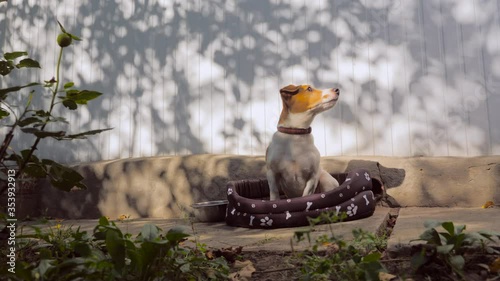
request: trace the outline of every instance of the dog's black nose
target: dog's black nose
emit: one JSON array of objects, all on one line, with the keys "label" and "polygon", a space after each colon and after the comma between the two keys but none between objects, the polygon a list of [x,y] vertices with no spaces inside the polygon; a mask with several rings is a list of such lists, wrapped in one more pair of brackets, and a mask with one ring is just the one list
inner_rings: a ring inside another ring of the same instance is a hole
[{"label": "dog's black nose", "polygon": [[340,93],[339,89],[335,88],[332,90],[338,95],[340,95]]}]

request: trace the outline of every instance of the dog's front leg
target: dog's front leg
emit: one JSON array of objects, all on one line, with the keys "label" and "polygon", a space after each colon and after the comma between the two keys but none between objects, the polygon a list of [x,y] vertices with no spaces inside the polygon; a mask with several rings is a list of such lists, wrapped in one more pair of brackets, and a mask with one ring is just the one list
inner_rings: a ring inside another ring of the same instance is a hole
[{"label": "dog's front leg", "polygon": [[272,201],[280,199],[279,190],[276,181],[275,174],[270,170],[268,170],[266,174],[267,176],[268,183],[270,192],[270,200],[272,200]]},{"label": "dog's front leg", "polygon": [[340,186],[337,180],[327,172],[323,170],[321,170],[319,178],[318,187],[318,188],[321,192],[325,192],[330,191]]},{"label": "dog's front leg", "polygon": [[303,196],[307,196],[312,194],[315,192],[318,182],[318,177],[313,177],[306,182],[306,186],[304,189],[302,197]]}]

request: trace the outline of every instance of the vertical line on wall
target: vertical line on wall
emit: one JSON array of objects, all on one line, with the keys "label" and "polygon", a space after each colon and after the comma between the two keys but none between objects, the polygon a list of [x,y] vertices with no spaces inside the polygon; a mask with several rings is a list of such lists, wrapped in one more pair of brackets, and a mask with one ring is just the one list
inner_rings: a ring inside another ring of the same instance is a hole
[{"label": "vertical line on wall", "polygon": [[[129,129],[129,139],[133,139],[132,144],[130,147],[129,154],[129,158],[135,157],[134,156],[135,147],[136,140],[137,142],[136,134],[131,133],[133,132],[137,129],[137,125],[134,122],[133,106],[132,105],[134,97],[133,93],[129,92],[128,94],[128,98],[130,115],[131,119],[129,123],[130,128]],[[132,2],[131,5],[132,13],[131,11],[132,16],[135,12],[135,2]],[[128,68],[132,68],[134,66],[132,65],[128,65]],[[138,114],[139,116],[140,112],[138,109]],[[128,72],[133,74],[133,71]],[[139,145],[139,151],[140,149],[140,143]],[[134,86],[137,88],[137,85]]]},{"label": "vertical line on wall", "polygon": [[[76,123],[78,124],[78,128],[82,128],[83,124],[82,123],[81,113],[66,112],[64,115],[68,116],[69,122],[71,124]],[[68,73],[70,76],[62,77],[61,81],[64,86],[64,78],[70,81],[74,81],[75,71],[76,66],[75,63],[71,63]],[[84,152],[81,151],[81,149],[77,149],[76,155],[77,159],[85,159],[88,163],[90,154],[88,150]],[[71,50],[71,62],[75,62],[75,53],[80,46],[81,48],[81,42],[77,43],[79,44],[75,44]],[[72,22],[73,27],[68,28],[74,30],[73,32],[78,33],[76,30],[76,17],[73,17]],[[71,10],[71,7],[66,3],[64,2],[65,10]],[[75,2],[73,2],[73,12],[75,9]],[[82,61],[83,56],[81,56],[79,61]],[[67,158],[65,161],[68,161],[68,155]],[[90,111],[87,106],[86,109]],[[69,156],[73,158],[73,155]],[[80,35],[82,34],[77,34]]]},{"label": "vertical line on wall", "polygon": [[[179,87],[178,83],[174,79],[173,83],[175,88],[174,91],[173,114],[174,114],[173,118],[174,136],[174,145],[173,149],[174,151],[174,155],[179,155],[179,129],[177,124],[176,119],[178,115],[179,91]],[[179,61],[177,56],[179,47],[181,46],[180,41],[178,45],[177,43],[177,48],[173,49],[173,64],[174,66],[172,70],[173,74],[179,70],[177,70]],[[173,7],[180,10],[180,5],[178,0],[176,0]],[[180,32],[182,32],[182,25],[179,25]],[[175,20],[175,10],[173,18]],[[181,13],[178,10],[177,13]]]},{"label": "vertical line on wall", "polygon": [[[351,55],[351,69],[352,73],[351,74],[353,78],[351,84],[353,96],[353,105],[355,114],[359,113],[358,101],[356,93],[355,68],[355,64],[356,64],[354,55]],[[358,146],[359,142],[358,141],[358,130],[359,126],[357,123],[359,122],[355,122],[355,141],[356,155],[359,155]],[[350,38],[352,43],[355,43],[356,37],[355,39],[355,34],[352,33],[354,32],[350,32]]]},{"label": "vertical line on wall", "polygon": [[[267,105],[267,94],[266,96],[267,90],[266,84],[267,80],[267,74],[266,76],[265,74],[266,78],[263,79],[263,91],[264,111],[263,116],[264,114],[264,126],[263,137],[264,143],[263,141],[264,148],[263,146],[265,152],[266,149],[267,139],[268,126],[267,115],[267,109],[266,111]],[[261,35],[264,35],[264,24],[262,24],[261,27]],[[266,69],[262,72],[265,73]],[[255,43],[258,44],[258,42]]]},{"label": "vertical line on wall", "polygon": [[442,2],[443,1],[439,0],[439,43],[438,41],[439,46],[441,61],[443,62],[444,76],[445,86],[442,90],[442,96],[444,113],[444,117],[446,125],[444,129],[446,137],[446,155],[449,156],[449,135],[448,130],[449,120],[446,96],[448,84],[448,75],[446,57],[446,50],[444,34],[443,12],[442,7]]},{"label": "vertical line on wall", "polygon": [[[324,146],[325,156],[329,154],[328,153],[327,147],[328,149],[327,140],[326,118],[327,117],[323,116],[323,126],[324,136],[323,134],[324,142]],[[324,32],[320,32],[320,41],[319,45],[320,51],[319,68],[321,71],[322,67],[322,61],[324,60],[321,59],[323,52],[323,38],[321,38]],[[321,16],[324,14],[320,12],[319,19],[319,25],[322,29],[324,26],[324,17]],[[323,11],[323,9],[322,0],[318,0],[318,9],[319,11]],[[320,75],[320,79],[323,84],[324,78],[324,73],[323,71],[318,75]],[[338,79],[337,82],[338,84]]]},{"label": "vertical line on wall", "polygon": [[[366,36],[365,40],[367,40],[367,46],[368,64],[368,68],[369,86],[370,94],[374,96],[371,100],[370,110],[373,114],[375,106],[374,104],[375,102],[375,98],[377,94],[373,91],[373,85],[371,69],[371,63],[372,65],[370,47],[371,47],[370,40],[371,42],[370,31],[371,28],[369,24],[368,31],[367,29],[365,32]],[[374,118],[369,118],[371,119],[371,123],[372,141],[371,140],[372,148],[372,155],[375,155],[375,148],[376,140],[374,126]],[[368,10],[366,6],[366,0],[364,0],[363,3],[364,13],[365,19],[368,23],[372,22],[371,21],[368,14]]]},{"label": "vertical line on wall", "polygon": [[[239,119],[241,117],[240,108],[240,103],[242,96],[242,94],[240,90],[240,77],[241,73],[240,69],[241,61],[241,50],[242,38],[240,37],[237,42],[236,45],[237,55],[237,64],[236,62],[237,67],[236,71],[237,75],[236,83],[237,87],[237,91],[239,91],[239,101],[236,97],[236,119]],[[240,12],[240,8],[236,2],[235,0],[235,5],[236,13],[238,16],[237,18],[239,19],[238,24],[238,29],[241,33],[241,24],[242,22]],[[237,150],[237,154],[239,154],[240,150],[240,137],[241,131],[235,134],[236,136],[236,140],[237,144],[236,146]],[[234,122],[233,124],[233,128],[236,132],[237,127],[234,127]]]},{"label": "vertical line on wall", "polygon": [[[173,98],[173,116],[174,138],[173,154],[178,156],[178,130],[176,122],[177,110],[177,104],[179,100],[178,89],[178,84],[174,79],[173,83],[174,87]],[[173,66],[171,72],[172,76],[176,75],[178,65],[177,54],[177,49],[181,46],[181,42],[177,42],[176,48],[173,48],[173,52],[172,56],[173,62],[172,61]],[[176,18],[176,14],[180,11],[175,11],[175,9],[180,9],[180,5],[177,0],[175,0],[173,6],[174,10],[174,14],[172,20]],[[182,33],[182,26],[179,26],[179,30],[178,32]],[[167,152],[170,153],[172,152]]]},{"label": "vertical line on wall", "polygon": [[477,20],[476,5],[476,0],[473,1],[474,9],[474,15],[476,26],[479,32],[480,42],[482,43],[479,50],[481,57],[481,63],[480,61],[483,77],[483,86],[485,98],[484,102],[486,107],[487,127],[488,128],[487,132],[488,134],[487,155],[492,155],[491,130],[491,120],[490,120],[488,96],[487,73],[485,63],[484,46],[485,42],[483,34],[483,30],[480,22],[479,24]]},{"label": "vertical line on wall", "polygon": [[[250,142],[250,154],[254,156],[254,151],[253,138],[254,140],[253,133],[254,128],[253,111],[254,107],[253,102],[252,91],[254,86],[253,83],[249,85],[248,86],[249,93],[248,96],[248,102],[250,109],[250,132],[249,136]],[[249,45],[250,39],[250,35],[249,37],[248,35],[247,40],[248,45]],[[250,22],[251,25],[252,17],[247,18]],[[255,79],[254,77],[254,81],[255,83]]]},{"label": "vertical line on wall", "polygon": [[[340,155],[344,155],[343,151],[344,151],[342,134],[343,130],[343,107],[344,109],[343,103],[340,103],[340,109],[339,107],[340,115],[340,138],[339,136],[340,142]],[[339,54],[340,44],[338,44],[339,45],[335,48],[336,64],[337,80],[339,83],[340,79],[339,56]],[[335,38],[337,38],[338,34],[338,28],[337,21],[334,20],[334,30]],[[338,9],[334,9],[336,5],[334,0],[333,5],[333,12],[334,14],[336,10],[338,14]],[[340,84],[339,87],[340,89]]]},{"label": "vertical line on wall", "polygon": [[307,24],[308,11],[306,3],[307,3],[307,0],[304,0],[304,15],[305,13],[304,20],[305,31],[304,38],[307,43],[307,58],[305,63],[306,65],[306,78],[307,84],[311,84],[309,76],[309,70],[310,72],[309,66],[309,62],[311,58],[310,47],[309,40],[307,40],[307,36],[309,31],[309,28]]},{"label": "vertical line on wall", "polygon": [[[419,11],[418,15],[419,23],[419,27],[421,35],[421,39],[420,42],[422,52],[421,53],[421,62],[423,73],[422,71],[422,76],[427,76],[428,72],[426,57],[427,59],[427,50],[425,42],[426,42],[425,22],[424,7],[423,0],[419,0]],[[431,153],[430,152],[430,138],[429,136],[430,134],[429,115],[427,111],[425,113],[426,126],[427,138],[427,145],[428,149],[427,154]]]},{"label": "vertical line on wall", "polygon": [[[410,110],[409,101],[411,96],[411,92],[410,87],[408,81],[407,64],[408,66],[407,60],[407,56],[408,55],[404,54],[403,59],[405,86],[406,92],[408,99],[406,106],[407,108],[408,131],[409,143],[409,156],[412,156],[413,153],[412,148],[411,127],[411,123]],[[403,23],[402,38],[404,38],[406,44],[408,44],[408,33],[406,19],[404,15],[404,8],[402,8],[400,13],[401,19]]]},{"label": "vertical line on wall", "polygon": [[[146,155],[142,156],[151,156],[155,155],[156,157],[156,152],[154,148],[154,141],[158,135],[154,129],[154,118],[150,111],[147,111],[148,121],[147,128],[148,126],[150,134],[149,144],[149,148],[145,150]],[[157,94],[154,88],[157,86],[157,81],[154,76],[150,78],[152,80],[151,82],[154,86],[149,91],[149,102],[151,108],[154,104],[155,95]],[[153,70],[155,66],[154,64],[155,58],[155,54],[153,50],[149,51],[149,61],[150,71],[155,74],[155,76],[161,74]],[[154,49],[156,42],[154,34],[149,34],[149,46]],[[154,7],[156,0],[152,0],[150,4],[145,3],[143,8],[147,13],[148,7]],[[147,24],[150,29],[153,23],[152,18],[149,18]],[[146,47],[145,58],[148,58],[148,52]]]},{"label": "vertical line on wall", "polygon": [[[166,123],[167,118],[166,113],[166,109],[168,106],[168,95],[166,92],[166,87],[165,85],[166,81],[165,77],[167,77],[166,72],[167,66],[169,62],[168,55],[167,53],[163,59],[165,64],[163,67],[159,66],[162,69],[161,74],[161,92],[162,102],[160,107],[161,109],[161,115],[162,121]],[[160,128],[161,132],[161,145],[167,146],[166,137],[167,128]],[[166,18],[162,17],[159,24],[163,30],[166,30],[167,22]],[[167,155],[166,148],[158,154],[161,156]],[[164,37],[167,37],[166,31],[165,33]],[[175,68],[175,64],[173,64],[173,68]],[[175,3],[174,5],[171,7],[175,7]],[[173,49],[172,52],[176,52]]]},{"label": "vertical line on wall", "polygon": [[223,94],[224,103],[223,108],[223,118],[224,146],[224,154],[228,153],[227,152],[227,138],[224,134],[227,134],[227,117],[226,115],[227,97],[226,85],[227,81],[227,30],[226,13],[226,9],[223,9],[222,13],[223,17],[223,24],[224,28],[223,37],[223,46],[222,44],[223,52],[223,56],[225,60],[224,65],[226,65],[226,67],[224,67]]},{"label": "vertical line on wall", "polygon": [[[4,17],[4,27],[2,31],[0,33],[3,36],[0,36],[1,42],[0,41],[1,46],[6,46],[7,38],[9,36],[8,32],[9,28],[8,28],[10,21],[7,19],[9,19],[7,11],[9,11],[11,1],[6,1],[6,5]],[[37,39],[38,37],[41,32],[38,32],[37,33]],[[37,30],[38,31],[38,27]]]},{"label": "vertical line on wall", "polygon": [[[289,36],[285,36],[285,44],[287,48],[291,54],[290,57],[294,56],[293,55],[293,51],[291,50],[294,50],[293,45],[293,41],[292,39],[291,41]],[[295,69],[294,65],[291,65],[292,70],[291,72],[292,80],[292,84],[295,84],[294,75],[294,69]],[[293,18],[293,10],[291,6],[289,12],[290,10],[289,16],[289,20],[292,20]],[[292,35],[295,30],[293,25],[291,25],[290,32]],[[292,5],[290,3],[290,6]],[[292,59],[291,61],[293,61]]]},{"label": "vertical line on wall", "polygon": [[[463,32],[461,23],[456,22],[457,38],[457,46],[459,46],[459,52],[461,52],[461,68],[463,79],[465,82],[466,76],[466,67],[465,54],[463,38]],[[470,118],[469,113],[466,109],[465,100],[465,96],[464,92],[463,87],[460,87],[461,97],[461,111],[464,112],[466,119],[467,124],[464,128],[465,134],[465,145],[466,155],[469,156],[469,145],[468,126],[470,123]]]},{"label": "vertical line on wall", "polygon": [[[276,9],[273,12],[273,18],[277,19],[277,27],[275,48],[275,54],[279,55],[280,54],[281,54],[279,47],[280,29],[281,29],[280,22],[280,17],[278,17]],[[281,87],[280,79],[282,66],[285,65],[280,59],[278,63],[279,64],[281,64],[277,73],[274,73],[276,76],[277,89],[274,89],[270,92],[275,93],[276,91],[274,90],[279,90]],[[278,108],[277,112],[280,113],[282,104],[281,103],[279,98],[278,100]],[[269,142],[271,142],[274,135],[275,127],[273,127]],[[276,7],[279,7],[279,0],[275,0],[275,3]],[[276,124],[272,124],[276,126],[279,121],[279,116],[277,121]],[[281,59],[282,55],[278,57]]]},{"label": "vertical line on wall", "polygon": [[[280,54],[280,40],[279,42],[280,37],[279,36],[280,32],[277,32],[276,33],[276,53],[279,54]],[[281,81],[282,69],[280,66],[280,71],[277,75],[277,79],[278,87],[279,89],[281,86]],[[278,29],[279,31],[281,30],[280,17],[276,17],[278,18]],[[278,102],[279,108],[279,112],[281,111],[282,103]],[[277,6],[279,6],[280,0],[276,0]],[[286,62],[281,64],[284,66],[286,66]],[[275,18],[277,12],[275,10]]]},{"label": "vertical line on wall", "polygon": [[[394,100],[393,95],[391,90],[391,83],[389,69],[389,62],[388,60],[389,48],[385,48],[386,65],[387,83],[387,93],[390,97],[391,103],[390,131],[391,141],[391,156],[394,156],[394,134],[393,130],[394,120],[393,121],[394,113],[394,105],[393,107]],[[390,6],[390,0],[385,1],[386,10],[385,8],[385,13],[386,13],[384,17],[385,22],[384,29],[384,38],[389,46],[390,44],[389,12]]]},{"label": "vertical line on wall", "polygon": [[[214,86],[213,75],[214,53],[214,48],[212,43],[208,47],[208,52],[210,55],[210,153],[213,153],[214,133],[213,128],[214,117],[213,119],[213,90]],[[213,14],[215,18],[217,13],[215,7],[211,8],[210,4],[207,8],[209,10],[209,14],[211,13],[210,9],[213,9]],[[212,31],[211,29],[209,34],[211,37],[213,36]]]},{"label": "vertical line on wall", "polygon": [[[201,119],[201,59],[202,55],[201,50],[201,39],[202,35],[200,31],[197,37],[198,41],[198,50],[199,48],[198,57],[198,139],[201,143],[202,142],[201,133],[202,124]],[[197,7],[198,5],[198,11],[201,18],[202,14],[201,4],[200,0],[198,0]],[[201,22],[196,23],[201,25]],[[201,151],[197,151],[198,153]]]},{"label": "vertical line on wall", "polygon": [[[189,81],[187,77],[189,77],[190,64],[189,55],[190,51],[189,50],[191,38],[191,34],[189,34],[187,24],[185,21],[186,42],[185,63],[185,74],[187,82],[188,93],[185,93],[191,96],[190,92],[191,88]],[[185,155],[189,153],[188,152],[189,139],[185,138],[182,147],[181,155]],[[187,17],[188,12],[190,9],[190,1],[186,1],[185,4],[185,9],[186,19]],[[183,107],[185,106],[184,110],[189,110],[185,104],[183,99],[182,97],[179,99],[183,102]],[[187,128],[183,128],[181,132],[187,130]],[[179,141],[181,141],[182,136],[179,136]],[[181,95],[184,93],[179,93]]]}]

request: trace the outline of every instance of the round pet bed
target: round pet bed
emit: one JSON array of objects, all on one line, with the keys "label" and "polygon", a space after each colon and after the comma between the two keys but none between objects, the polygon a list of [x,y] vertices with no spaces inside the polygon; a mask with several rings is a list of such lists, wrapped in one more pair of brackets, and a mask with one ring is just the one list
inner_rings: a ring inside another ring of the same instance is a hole
[{"label": "round pet bed", "polygon": [[347,216],[344,221],[354,220],[364,218],[372,215],[375,209],[376,201],[373,191],[382,191],[380,180],[372,179],[366,169],[355,169],[346,174],[332,174],[338,181],[343,183],[336,189],[328,192],[312,194],[308,196],[271,201],[262,199],[270,196],[267,180],[261,179],[233,181],[228,183],[227,188],[228,205],[226,211],[226,225],[250,228],[260,228],[265,229],[304,226],[309,225],[309,218],[315,218],[324,212],[333,212],[339,215],[344,211]]}]

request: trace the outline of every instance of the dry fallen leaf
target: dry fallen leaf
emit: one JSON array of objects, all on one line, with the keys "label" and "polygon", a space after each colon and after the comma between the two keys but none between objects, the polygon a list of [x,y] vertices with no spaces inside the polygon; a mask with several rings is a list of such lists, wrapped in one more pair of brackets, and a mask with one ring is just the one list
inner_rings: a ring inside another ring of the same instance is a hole
[{"label": "dry fallen leaf", "polygon": [[340,248],[338,244],[334,243],[325,243],[322,245],[326,247],[326,254],[329,255],[333,255],[339,252]]},{"label": "dry fallen leaf", "polygon": [[493,261],[489,267],[490,271],[493,273],[500,273],[500,258],[497,258],[497,259]]},{"label": "dry fallen leaf", "polygon": [[235,261],[234,266],[233,264],[234,269],[238,269],[238,271],[230,274],[230,280],[235,281],[244,281],[251,280],[252,275],[256,270],[253,264],[250,260],[247,260],[243,261]]},{"label": "dry fallen leaf", "polygon": [[384,272],[379,272],[379,280],[382,281],[389,281],[396,280],[397,276]]},{"label": "dry fallen leaf", "polygon": [[489,208],[494,206],[494,202],[492,201],[488,201],[481,207],[484,208]]},{"label": "dry fallen leaf", "polygon": [[209,259],[213,259],[219,257],[223,257],[230,263],[231,263],[235,262],[236,258],[241,254],[243,246],[241,246],[233,248],[233,247],[219,249],[217,250],[210,250],[205,253],[205,256]]}]

